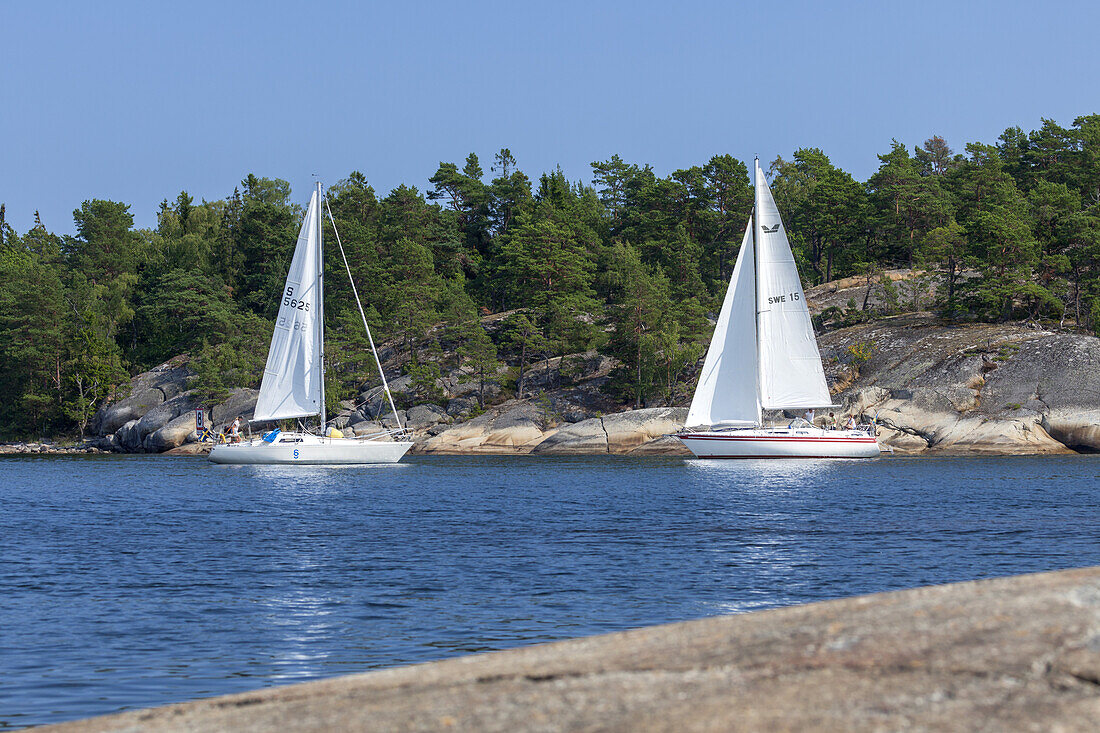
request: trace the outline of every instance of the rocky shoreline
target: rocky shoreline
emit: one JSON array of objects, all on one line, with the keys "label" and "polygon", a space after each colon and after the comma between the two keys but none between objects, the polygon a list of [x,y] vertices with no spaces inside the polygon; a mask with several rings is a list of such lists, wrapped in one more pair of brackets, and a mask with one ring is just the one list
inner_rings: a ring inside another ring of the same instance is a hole
[{"label": "rocky shoreline", "polygon": [[14,443],[0,443],[0,455],[51,455],[106,454],[111,452],[86,443],[71,445],[67,445],[50,442],[18,442]]},{"label": "rocky shoreline", "polygon": [[[821,334],[818,339],[838,417],[877,423],[880,443],[896,455],[955,454],[1030,455],[1100,452],[1100,339],[1086,334],[1022,323],[953,323],[926,312],[871,319]],[[604,391],[616,361],[593,351],[535,362],[525,371],[525,399],[510,398],[504,390],[506,368],[489,380],[480,407],[477,381],[459,367],[443,374],[427,399],[410,376],[399,374],[408,357],[385,347],[382,358],[398,405],[409,405],[394,416],[377,385],[364,384],[356,398],[342,402],[332,424],[348,435],[364,436],[405,424],[412,434],[412,454],[619,455],[691,455],[671,434],[680,429],[687,414],[687,396],[672,405],[630,411]],[[0,454],[95,453],[99,452],[203,455],[209,447],[196,441],[194,409],[198,406],[186,357],[179,357],[135,377],[121,398],[101,408],[90,425],[92,437],[77,446],[46,442],[0,445]],[[806,291],[814,313],[865,300],[874,308],[883,295],[863,279],[852,278]],[[239,387],[206,413],[213,426],[224,426],[239,414],[250,419],[258,391]],[[765,421],[785,422],[795,415],[770,412]],[[502,313],[482,319],[488,331],[500,323]],[[901,283],[913,273],[898,271],[889,276]],[[260,424],[249,427],[255,432],[269,428]],[[823,423],[828,411],[819,411],[818,420]]]},{"label": "rocky shoreline", "polygon": [[838,393],[846,412],[877,419],[880,441],[903,453],[1029,454],[1092,453],[1100,450],[1100,338],[1074,333],[1053,331],[1023,324],[945,324],[930,314],[911,314],[867,323],[827,334],[820,339],[830,381],[841,388]]}]

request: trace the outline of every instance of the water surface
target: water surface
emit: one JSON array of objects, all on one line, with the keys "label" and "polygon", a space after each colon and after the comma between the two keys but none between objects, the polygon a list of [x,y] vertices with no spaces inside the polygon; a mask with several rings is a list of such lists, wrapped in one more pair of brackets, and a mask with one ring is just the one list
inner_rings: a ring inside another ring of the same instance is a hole
[{"label": "water surface", "polygon": [[702,461],[662,458],[412,457],[400,465],[333,468],[215,466],[198,459],[145,456],[62,456],[0,459],[0,728],[52,722],[371,669],[661,623],[929,584],[1100,564],[1096,473],[1100,460],[1093,457],[893,459],[869,461]]}]

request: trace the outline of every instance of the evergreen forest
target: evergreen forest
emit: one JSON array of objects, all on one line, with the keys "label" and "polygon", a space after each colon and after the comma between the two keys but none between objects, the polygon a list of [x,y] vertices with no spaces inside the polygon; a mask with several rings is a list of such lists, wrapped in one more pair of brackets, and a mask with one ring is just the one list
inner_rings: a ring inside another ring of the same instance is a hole
[{"label": "evergreen forest", "polygon": [[[592,163],[591,182],[569,181],[560,169],[529,177],[507,148],[485,161],[471,153],[461,163],[443,162],[422,189],[404,184],[381,196],[358,170],[327,189],[331,209],[374,335],[408,357],[404,368],[429,400],[440,372],[460,364],[482,379],[508,366],[507,393],[525,397],[524,372],[540,359],[594,350],[614,356],[619,365],[606,389],[625,405],[666,405],[689,396],[754,200],[747,163],[725,154],[660,177],[647,165],[614,157]],[[211,403],[235,386],[258,387],[278,303],[303,212],[305,194],[294,196],[287,182],[248,174],[224,200],[196,201],[186,191],[160,205],[155,229],[136,229],[128,203],[89,198],[74,211],[75,235],[57,235],[38,222],[23,235],[0,223],[0,395],[0,437],[83,435],[95,411],[134,375],[181,354],[189,354],[194,387]],[[817,149],[802,149],[764,164],[806,287],[854,275],[876,282],[887,269],[908,268],[928,272],[923,308],[949,320],[1030,321],[1100,333],[1100,115],[1088,115],[1065,127],[1046,119],[1038,130],[1007,129],[994,144],[972,143],[957,152],[938,136],[912,148],[895,141],[867,181],[857,181]],[[374,367],[338,249],[327,246],[325,311],[329,401],[333,405],[372,378]],[[817,316],[818,329],[839,327],[899,310],[852,302]],[[483,316],[508,313],[490,332]],[[336,242],[326,221],[326,241]]]}]

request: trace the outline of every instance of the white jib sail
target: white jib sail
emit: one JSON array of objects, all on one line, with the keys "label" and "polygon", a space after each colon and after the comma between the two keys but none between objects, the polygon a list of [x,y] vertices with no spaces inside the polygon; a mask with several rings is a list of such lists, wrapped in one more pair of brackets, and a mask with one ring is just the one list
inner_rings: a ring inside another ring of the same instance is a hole
[{"label": "white jib sail", "polygon": [[280,296],[281,301],[254,416],[256,421],[304,417],[319,414],[321,405],[320,324],[318,317],[320,252],[319,245],[320,199],[315,191],[302,224],[284,288]]},{"label": "white jib sail", "polygon": [[730,425],[753,425],[761,423],[757,384],[754,264],[752,233],[750,220],[718,318],[685,425],[691,427]]},{"label": "white jib sail", "polygon": [[761,405],[765,408],[780,409],[819,407],[830,405],[831,401],[811,320],[788,239],[773,197],[757,161],[755,165],[755,187],[758,332]]}]

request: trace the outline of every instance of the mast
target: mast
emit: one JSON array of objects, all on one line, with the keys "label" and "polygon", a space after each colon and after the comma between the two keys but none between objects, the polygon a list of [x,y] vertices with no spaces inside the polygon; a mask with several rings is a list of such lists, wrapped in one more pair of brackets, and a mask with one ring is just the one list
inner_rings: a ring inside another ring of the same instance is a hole
[{"label": "mast", "polygon": [[758,156],[755,156],[753,181],[754,187],[754,204],[751,216],[752,216],[753,264],[754,269],[753,286],[753,298],[755,318],[755,361],[756,365],[755,374],[758,427],[763,427],[761,404],[761,378],[760,367],[761,363],[760,346],[760,303],[758,291],[759,283],[759,257],[758,224],[757,213],[759,209],[759,189],[758,178],[760,174]]},{"label": "mast", "polygon": [[321,211],[322,183],[317,181],[317,210],[316,214],[318,251],[318,293],[317,297],[318,305],[318,327],[317,331],[318,337],[319,371],[320,385],[320,425],[322,437],[324,435],[326,422],[325,386],[324,382],[325,374],[324,345],[324,296],[323,281],[324,277],[323,232]]}]

